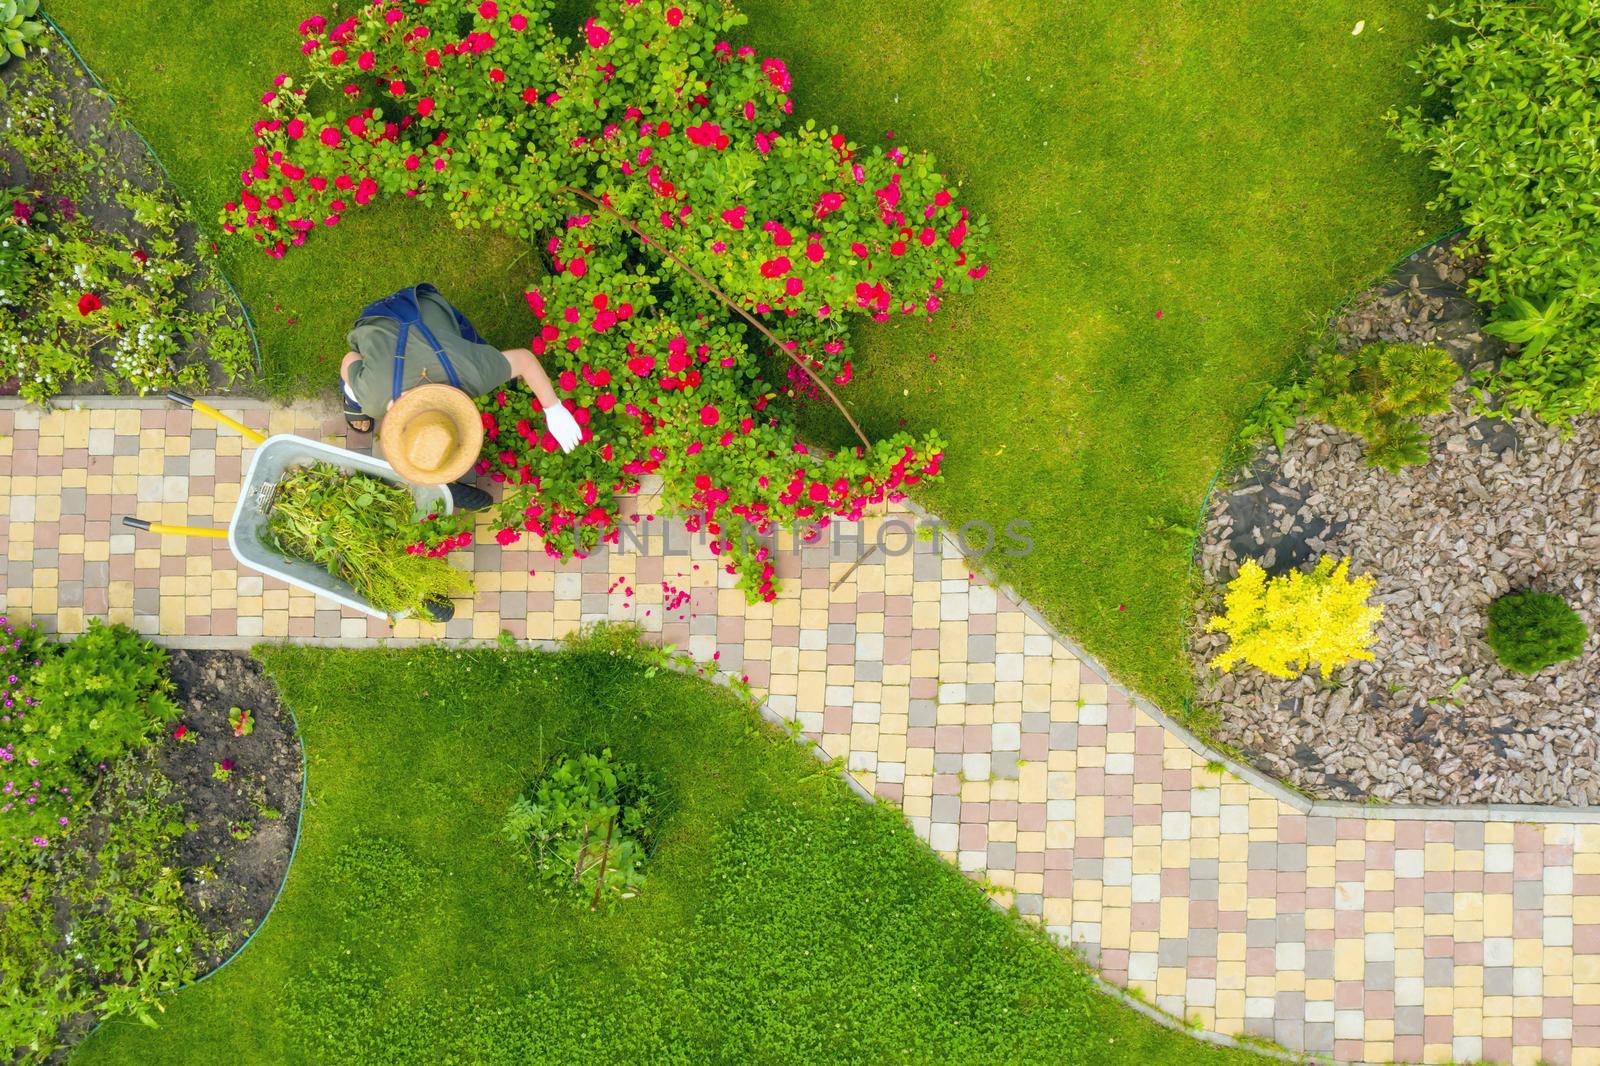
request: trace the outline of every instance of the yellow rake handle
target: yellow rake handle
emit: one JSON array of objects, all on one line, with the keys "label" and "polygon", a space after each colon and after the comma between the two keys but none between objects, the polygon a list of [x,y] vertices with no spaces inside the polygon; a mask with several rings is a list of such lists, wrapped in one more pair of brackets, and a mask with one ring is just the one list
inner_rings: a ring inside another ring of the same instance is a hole
[{"label": "yellow rake handle", "polygon": [[136,530],[152,532],[165,535],[177,535],[215,539],[226,539],[228,530],[219,528],[186,526],[163,523],[155,523],[125,515],[122,519],[123,524]]},{"label": "yellow rake handle", "polygon": [[193,410],[222,425],[228,426],[253,443],[258,445],[265,441],[265,436],[223,413],[210,405],[178,392],[168,392],[167,398],[183,407]]}]

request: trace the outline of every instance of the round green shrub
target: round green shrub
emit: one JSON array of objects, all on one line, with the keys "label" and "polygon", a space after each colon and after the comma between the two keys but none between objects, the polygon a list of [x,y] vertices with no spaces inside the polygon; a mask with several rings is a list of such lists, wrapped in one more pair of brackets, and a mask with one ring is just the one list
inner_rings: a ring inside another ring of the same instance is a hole
[{"label": "round green shrub", "polygon": [[1495,601],[1489,608],[1486,638],[1501,664],[1514,671],[1531,674],[1580,655],[1589,635],[1588,628],[1578,614],[1559,596],[1548,593],[1526,592],[1507,595]]}]

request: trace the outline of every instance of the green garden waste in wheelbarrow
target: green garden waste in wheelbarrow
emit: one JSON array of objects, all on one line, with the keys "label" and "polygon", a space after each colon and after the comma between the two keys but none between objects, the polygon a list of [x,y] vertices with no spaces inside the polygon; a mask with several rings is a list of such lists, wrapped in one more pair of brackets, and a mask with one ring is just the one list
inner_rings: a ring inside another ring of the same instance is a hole
[{"label": "green garden waste in wheelbarrow", "polygon": [[227,540],[232,554],[247,568],[370,615],[395,621],[409,613],[390,614],[365,601],[352,586],[316,563],[283,555],[266,534],[267,513],[280,482],[290,470],[313,463],[326,463],[349,473],[369,475],[407,487],[416,502],[416,517],[451,514],[454,506],[447,485],[420,486],[404,481],[389,463],[374,457],[292,434],[263,435],[201,401],[176,392],[166,394],[169,399],[239,433],[256,446],[227,529],[173,525],[124,516],[123,523],[135,529],[163,534]]}]

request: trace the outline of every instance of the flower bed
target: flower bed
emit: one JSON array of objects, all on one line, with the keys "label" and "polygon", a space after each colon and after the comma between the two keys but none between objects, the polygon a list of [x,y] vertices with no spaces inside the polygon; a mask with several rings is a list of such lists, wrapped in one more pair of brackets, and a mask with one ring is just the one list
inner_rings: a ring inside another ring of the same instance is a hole
[{"label": "flower bed", "polygon": [[300,761],[294,730],[257,666],[227,653],[163,653],[124,628],[98,626],[69,644],[47,643],[28,626],[11,626],[1,617],[0,680],[0,947],[0,1042],[21,1062],[53,1060],[98,1022],[109,1017],[152,1018],[164,1008],[161,996],[219,965],[265,917],[286,871],[298,818]]},{"label": "flower bed", "polygon": [[4,120],[0,127],[0,390],[40,402],[60,392],[102,391],[147,393],[176,387],[197,390],[220,386],[250,371],[254,352],[242,317],[183,207],[173,197],[137,136],[124,123],[105,95],[91,88],[59,44],[33,51],[5,68]]},{"label": "flower bed", "polygon": [[[1257,559],[1273,574],[1303,568],[1317,556],[1351,557],[1354,572],[1377,579],[1373,603],[1383,609],[1369,661],[1346,666],[1325,682],[1314,670],[1285,679],[1248,669],[1221,674],[1204,665],[1227,646],[1218,634],[1198,634],[1192,642],[1204,709],[1212,714],[1217,738],[1237,747],[1262,768],[1317,796],[1425,803],[1497,802],[1589,805],[1600,801],[1600,729],[1592,694],[1600,689],[1600,657],[1590,653],[1526,675],[1501,663],[1486,637],[1493,602],[1509,593],[1534,590],[1559,594],[1591,629],[1600,621],[1600,531],[1592,501],[1600,427],[1579,421],[1570,439],[1528,415],[1502,420],[1482,417],[1464,380],[1455,387],[1448,412],[1420,419],[1429,443],[1427,463],[1389,472],[1372,466],[1368,448],[1352,435],[1312,421],[1287,430],[1282,446],[1263,449],[1243,479],[1214,493],[1199,547],[1200,572],[1212,588],[1230,580],[1245,560]],[[1354,306],[1338,325],[1342,348],[1375,341],[1436,343],[1466,366],[1485,368],[1504,348],[1481,330],[1482,314],[1461,288],[1474,264],[1438,248],[1410,260],[1397,280]]]}]

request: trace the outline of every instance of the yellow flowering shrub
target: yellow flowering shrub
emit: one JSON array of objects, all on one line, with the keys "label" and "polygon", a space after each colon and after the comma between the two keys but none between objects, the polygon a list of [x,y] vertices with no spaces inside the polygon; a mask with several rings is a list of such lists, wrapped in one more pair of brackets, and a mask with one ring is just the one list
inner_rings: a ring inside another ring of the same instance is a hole
[{"label": "yellow flowering shrub", "polygon": [[1366,603],[1376,583],[1370,576],[1349,578],[1349,561],[1323,557],[1310,572],[1294,572],[1270,578],[1259,564],[1246,560],[1225,593],[1224,612],[1209,621],[1206,630],[1226,632],[1231,639],[1229,648],[1208,663],[1225,672],[1242,662],[1279,677],[1293,678],[1316,662],[1324,678],[1330,677],[1335,668],[1352,661],[1373,659],[1368,649],[1373,639],[1373,627],[1382,615],[1382,608]]}]

